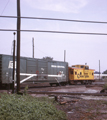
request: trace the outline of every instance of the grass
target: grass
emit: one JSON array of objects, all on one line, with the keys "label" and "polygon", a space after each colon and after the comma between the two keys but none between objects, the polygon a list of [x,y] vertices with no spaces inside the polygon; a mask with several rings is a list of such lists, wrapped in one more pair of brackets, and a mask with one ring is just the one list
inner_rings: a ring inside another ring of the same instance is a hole
[{"label": "grass", "polygon": [[27,96],[23,95],[25,96],[16,95],[0,94],[0,120],[67,120],[66,117],[65,113],[61,111],[57,110],[53,104],[53,100],[49,100],[48,98],[35,98],[28,95]]},{"label": "grass", "polygon": [[107,89],[107,83],[106,84],[105,83],[103,87],[106,91]]}]

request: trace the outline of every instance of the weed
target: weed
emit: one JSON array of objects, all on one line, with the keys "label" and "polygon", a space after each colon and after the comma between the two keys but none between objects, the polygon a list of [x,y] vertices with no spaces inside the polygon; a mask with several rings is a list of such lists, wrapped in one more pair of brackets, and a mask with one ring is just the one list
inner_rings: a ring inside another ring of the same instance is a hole
[{"label": "weed", "polygon": [[103,101],[102,103],[107,105],[107,101]]},{"label": "weed", "polygon": [[94,109],[92,108],[88,108],[87,111],[89,112]]},{"label": "weed", "polygon": [[107,83],[106,84],[105,83],[103,87],[106,91],[107,89]]},{"label": "weed", "polygon": [[67,120],[66,115],[64,112],[57,110],[50,100],[47,98],[35,98],[28,95],[24,96],[18,95],[16,95],[0,94],[1,98],[0,99],[0,120]]},{"label": "weed", "polygon": [[28,85],[27,85],[24,90],[24,95],[27,95]]}]

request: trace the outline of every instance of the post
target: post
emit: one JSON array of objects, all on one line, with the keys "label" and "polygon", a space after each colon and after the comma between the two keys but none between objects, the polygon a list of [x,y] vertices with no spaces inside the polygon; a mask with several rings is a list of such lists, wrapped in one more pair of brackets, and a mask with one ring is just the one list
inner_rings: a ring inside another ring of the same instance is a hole
[{"label": "post", "polygon": [[100,59],[99,61],[99,82],[100,80]]},{"label": "post", "polygon": [[20,90],[20,0],[17,0],[17,94]]},{"label": "post", "polygon": [[64,50],[64,63],[66,60],[65,61],[66,58],[66,50]]},{"label": "post", "polygon": [[33,50],[33,56],[32,56],[34,59],[34,38],[32,38],[32,42]]},{"label": "post", "polygon": [[15,31],[13,34],[14,34],[13,47],[13,76],[12,89],[12,93],[14,93],[14,87],[15,77],[14,79],[15,73],[15,33],[16,35]]}]

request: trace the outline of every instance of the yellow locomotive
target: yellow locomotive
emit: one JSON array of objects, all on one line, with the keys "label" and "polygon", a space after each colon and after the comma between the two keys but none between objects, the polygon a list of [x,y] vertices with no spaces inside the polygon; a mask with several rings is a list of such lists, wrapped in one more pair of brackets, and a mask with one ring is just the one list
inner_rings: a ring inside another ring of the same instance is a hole
[{"label": "yellow locomotive", "polygon": [[90,83],[94,82],[94,70],[93,69],[89,69],[89,66],[87,65],[73,65],[72,67],[68,67],[69,77],[69,83],[72,84],[77,84],[79,82],[82,84],[92,84]]}]

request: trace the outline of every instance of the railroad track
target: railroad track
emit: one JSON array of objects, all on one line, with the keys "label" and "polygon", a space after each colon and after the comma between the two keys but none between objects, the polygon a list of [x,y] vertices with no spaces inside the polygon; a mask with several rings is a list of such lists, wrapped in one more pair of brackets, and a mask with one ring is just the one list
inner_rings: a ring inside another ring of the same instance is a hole
[{"label": "railroad track", "polygon": [[[84,85],[79,84],[77,85],[71,85],[59,86],[52,86],[48,85],[44,86],[37,86],[32,84],[32,85],[29,86],[28,84],[28,89],[29,88],[32,88],[30,89],[35,88],[35,89],[38,88],[57,88],[60,87],[58,88],[63,87],[73,87],[82,86],[86,86]],[[27,85],[23,85],[22,87],[21,85],[21,89],[24,89]]]},{"label": "railroad track", "polygon": [[82,93],[78,92],[80,93],[76,92],[75,93],[73,92],[55,92],[47,91],[49,92],[45,91],[39,91],[41,92],[33,91],[28,91],[28,94],[53,94],[57,95],[55,94],[65,95],[63,94],[70,95],[82,95],[95,96],[107,96],[107,93],[86,93],[80,92]]},{"label": "railroad track", "polygon": [[94,84],[90,85],[84,85],[87,87],[103,87],[105,85],[101,84]]},{"label": "railroad track", "polygon": [[[49,85],[51,84],[47,83],[41,83],[43,84],[39,83],[35,84],[31,83],[30,84],[24,83],[25,84],[21,84],[22,88],[28,85],[29,87],[59,87],[54,85],[52,86]],[[94,82],[90,85],[91,84],[86,84],[86,86],[91,86],[98,85],[101,86],[99,85],[103,86],[106,82],[107,84],[107,82],[100,81],[96,81]],[[76,84],[77,87],[78,86],[84,86],[81,84]],[[68,85],[71,86],[75,86],[75,85]],[[69,86],[67,85],[69,84],[65,85],[65,86]],[[61,85],[60,85],[58,86],[63,86]]]},{"label": "railroad track", "polygon": [[[32,86],[28,86],[28,89],[32,91],[49,91],[61,89],[67,89],[74,88],[74,89],[78,87],[80,88],[83,87],[89,88],[94,87],[103,87],[103,85],[94,84],[90,85],[83,85],[79,84],[77,85],[73,85],[59,86],[48,86],[50,85],[42,86],[38,86],[34,85]],[[25,89],[25,86],[24,86],[20,88],[22,89],[21,90]]]}]

